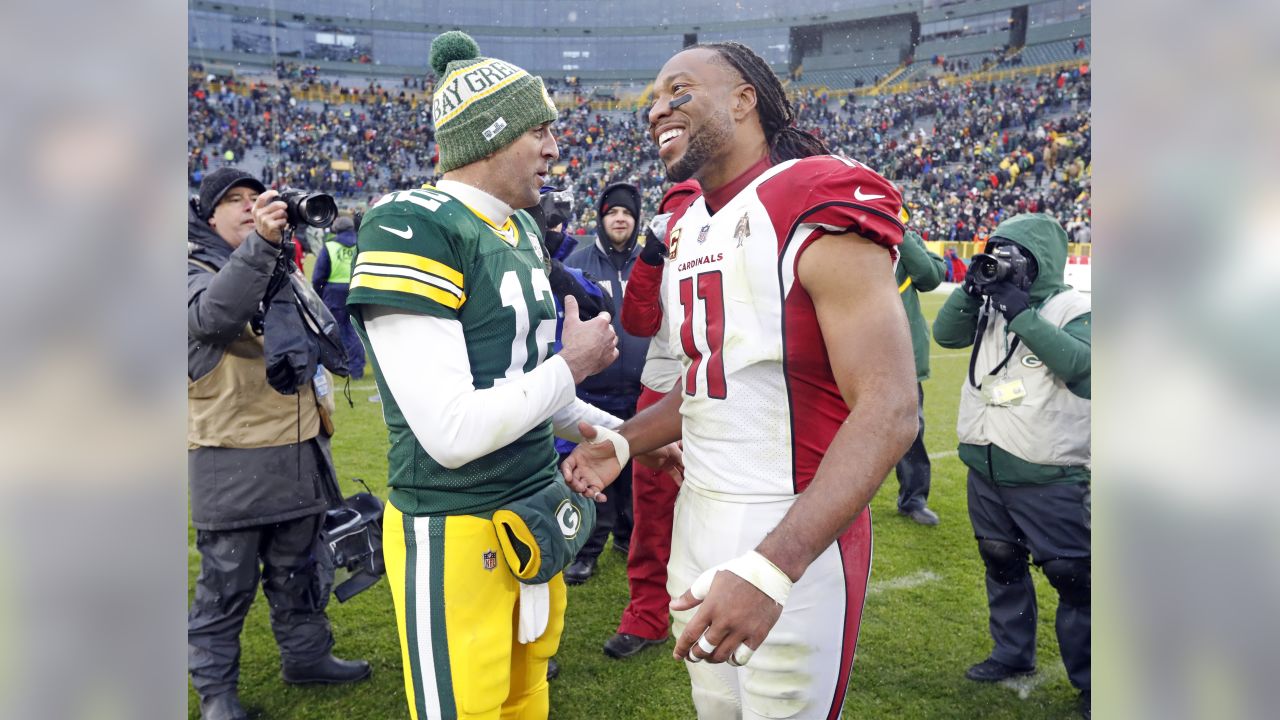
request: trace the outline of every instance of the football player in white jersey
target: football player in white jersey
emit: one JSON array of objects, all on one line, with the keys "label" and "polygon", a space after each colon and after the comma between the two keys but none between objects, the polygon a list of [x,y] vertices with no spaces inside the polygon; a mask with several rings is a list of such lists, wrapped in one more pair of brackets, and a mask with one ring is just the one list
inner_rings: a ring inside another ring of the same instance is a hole
[{"label": "football player in white jersey", "polygon": [[597,442],[581,445],[562,467],[574,490],[593,496],[602,492],[628,457],[684,436],[685,481],[677,501],[668,584],[677,640],[675,654],[689,669],[694,703],[701,718],[839,718],[847,687],[870,568],[871,530],[867,505],[886,475],[910,445],[917,431],[915,372],[908,325],[894,282],[893,262],[903,234],[900,193],[886,179],[856,161],[828,154],[823,142],[793,126],[793,112],[776,77],[760,57],[739,43],[717,43],[684,49],[666,63],[655,84],[649,127],[671,181],[697,178],[705,194],[670,218],[668,316],[672,349],[682,362],[682,378],[671,394],[615,431],[583,426],[583,434]]}]

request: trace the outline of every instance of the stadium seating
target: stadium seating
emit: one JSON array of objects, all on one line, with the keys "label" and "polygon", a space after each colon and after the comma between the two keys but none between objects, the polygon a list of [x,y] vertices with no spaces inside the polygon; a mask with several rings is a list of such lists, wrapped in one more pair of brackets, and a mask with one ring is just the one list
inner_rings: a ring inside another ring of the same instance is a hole
[{"label": "stadium seating", "polygon": [[1034,45],[1026,46],[1021,53],[1023,66],[1033,66],[1050,64],[1086,58],[1090,55],[1091,47],[1091,37],[1085,37],[1085,51],[1081,54],[1075,53],[1074,48],[1077,41],[1073,39],[1062,40]]},{"label": "stadium seating", "polygon": [[805,72],[798,82],[799,85],[820,87],[824,86],[830,89],[848,90],[857,87],[860,79],[863,87],[872,87],[878,80],[894,70],[898,64],[880,64],[853,68],[818,70]]}]

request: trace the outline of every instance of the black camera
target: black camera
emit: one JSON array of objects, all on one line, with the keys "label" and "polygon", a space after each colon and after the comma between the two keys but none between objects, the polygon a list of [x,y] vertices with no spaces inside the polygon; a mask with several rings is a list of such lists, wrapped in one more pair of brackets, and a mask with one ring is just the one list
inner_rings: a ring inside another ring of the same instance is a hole
[{"label": "black camera", "polygon": [[539,203],[543,211],[547,227],[552,228],[565,222],[572,216],[573,204],[573,196],[569,190],[558,191],[553,189],[546,189],[541,196]]},{"label": "black camera", "polygon": [[993,248],[990,252],[977,254],[972,258],[968,272],[974,285],[984,294],[988,294],[991,285],[1006,281],[1023,290],[1029,289],[1033,279],[1029,270],[1028,258],[1024,256],[1017,246],[1010,244],[1003,244]]},{"label": "black camera", "polygon": [[338,216],[338,207],[333,197],[325,193],[315,192],[309,193],[305,191],[286,187],[280,191],[279,199],[287,204],[287,218],[289,225],[296,228],[305,225],[323,229],[331,226]]},{"label": "black camera", "polygon": [[375,584],[386,571],[382,550],[382,530],[383,502],[371,493],[365,492],[346,498],[341,507],[326,512],[321,531],[321,539],[335,569],[335,596],[341,603]]}]

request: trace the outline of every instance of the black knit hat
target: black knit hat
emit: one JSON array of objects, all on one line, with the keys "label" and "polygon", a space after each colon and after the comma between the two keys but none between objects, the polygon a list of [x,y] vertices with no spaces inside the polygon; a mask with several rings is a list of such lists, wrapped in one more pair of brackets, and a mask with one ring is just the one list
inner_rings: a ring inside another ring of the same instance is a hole
[{"label": "black knit hat", "polygon": [[201,218],[207,221],[212,215],[215,209],[227,192],[234,187],[244,185],[252,188],[259,193],[263,193],[266,189],[265,185],[249,173],[239,169],[230,167],[222,167],[205,176],[200,185],[199,194],[199,205]]},{"label": "black knit hat", "polygon": [[603,218],[613,206],[621,206],[629,210],[634,219],[639,223],[641,198],[639,190],[633,185],[626,183],[615,183],[606,188],[602,195],[598,214]]}]

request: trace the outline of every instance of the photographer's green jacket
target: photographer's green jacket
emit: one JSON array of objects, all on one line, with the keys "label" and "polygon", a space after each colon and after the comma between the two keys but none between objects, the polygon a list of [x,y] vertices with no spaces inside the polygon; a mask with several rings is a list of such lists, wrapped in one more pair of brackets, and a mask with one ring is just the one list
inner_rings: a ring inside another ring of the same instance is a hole
[{"label": "photographer's green jacket", "polygon": [[[1067,250],[1067,237],[1059,224],[1044,214],[1024,214],[1001,223],[991,235],[1013,241],[1034,255],[1040,271],[1030,290],[1030,307],[1006,324],[999,312],[993,310],[983,341],[998,343],[997,347],[1008,348],[1016,336],[1024,349],[1011,361],[1032,369],[1041,363],[1058,385],[1057,391],[1085,399],[1091,398],[1091,316],[1087,299],[1068,287],[1063,280]],[[1014,442],[979,444],[961,442],[958,452],[962,462],[1001,485],[1043,484],[1087,481],[1090,477],[1087,460],[1065,464],[1031,462],[1009,450]],[[973,298],[959,287],[949,298],[933,323],[934,339],[943,348],[965,348],[974,344],[983,299]],[[1077,431],[1053,441],[1062,443],[1064,448],[1036,448],[1044,453],[1070,458],[1079,456],[1081,449],[1071,445],[1083,443],[1088,454],[1087,414],[1082,439]],[[1066,428],[1079,427],[1078,406],[1074,426],[1050,408],[1033,427],[1051,437],[1056,430],[1066,435]],[[1027,407],[1053,406],[1054,397],[1027,397]],[[973,372],[978,383],[993,368],[978,363]],[[1056,397],[1058,404],[1074,405],[1065,394]],[[965,414],[966,392],[962,392],[961,425]],[[1044,312],[1052,299],[1054,304],[1053,312]]]}]

